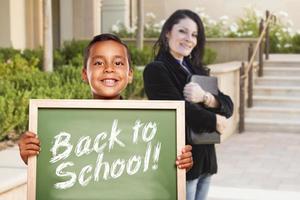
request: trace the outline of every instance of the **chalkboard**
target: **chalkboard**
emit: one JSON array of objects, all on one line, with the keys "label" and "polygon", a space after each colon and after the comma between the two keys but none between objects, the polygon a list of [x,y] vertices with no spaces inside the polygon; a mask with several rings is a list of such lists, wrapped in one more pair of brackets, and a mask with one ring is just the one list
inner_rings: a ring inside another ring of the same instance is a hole
[{"label": "chalkboard", "polygon": [[41,144],[41,151],[38,157],[30,157],[28,165],[28,200],[166,200],[185,199],[185,171],[177,169],[175,165],[176,156],[180,154],[185,142],[184,105],[183,101],[142,101],[120,100],[30,100],[29,130],[38,134]]}]

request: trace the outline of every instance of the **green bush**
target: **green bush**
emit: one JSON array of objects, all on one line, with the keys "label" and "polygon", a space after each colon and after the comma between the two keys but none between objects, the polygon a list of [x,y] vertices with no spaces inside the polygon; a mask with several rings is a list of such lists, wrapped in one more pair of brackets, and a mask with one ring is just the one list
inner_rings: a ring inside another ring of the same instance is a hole
[{"label": "green bush", "polygon": [[8,133],[14,130],[17,131],[23,130],[26,126],[27,122],[26,118],[27,112],[27,106],[29,97],[29,93],[26,88],[28,88],[31,82],[32,81],[27,81],[27,77],[31,75],[31,73],[35,73],[39,70],[34,66],[28,66],[28,62],[18,54],[9,59],[7,62],[0,64],[0,86],[1,84],[0,93],[0,141],[6,137]]},{"label": "green bush", "polygon": [[139,69],[134,69],[134,72],[133,81],[130,85],[129,83],[127,87],[125,90],[122,94],[122,97],[124,97],[124,99],[142,99],[146,98],[144,91],[143,78],[143,71]]},{"label": "green bush", "polygon": [[209,48],[205,48],[205,53],[203,59],[204,66],[205,65],[213,64],[215,62],[217,55],[217,53],[211,49]]},{"label": "green bush", "polygon": [[[6,138],[9,133],[9,132],[13,131],[20,132],[26,129],[26,125],[28,124],[27,109],[28,105],[29,93],[20,91],[17,92],[11,88],[5,95],[1,95],[0,98],[0,141],[1,141]],[[1,80],[1,84],[3,83]]]},{"label": "green bush", "polygon": [[[83,58],[84,48],[88,45],[88,41],[83,40],[81,41],[72,41],[66,42],[65,41],[64,46],[61,50],[57,50],[56,53],[54,61],[55,59],[56,61],[58,66],[67,65],[77,66],[82,67],[83,63]],[[131,59],[134,66],[137,65],[144,65],[150,62],[152,58],[152,53],[150,48],[146,46],[143,50],[138,50],[135,46],[131,45],[128,46],[132,57]]]},{"label": "green bush", "polygon": [[147,46],[145,46],[143,50],[140,50],[135,47],[136,46],[131,45],[130,44],[129,49],[131,56],[132,63],[134,66],[138,66],[145,65],[153,60],[152,48]]},{"label": "green bush", "polygon": [[89,41],[87,40],[81,40],[77,41],[73,40],[72,41],[68,41],[64,43],[62,50],[61,48],[61,53],[64,57],[65,61],[64,64],[67,65],[79,66],[81,67],[83,63],[83,55],[85,47],[88,45]]},{"label": "green bush", "polygon": [[259,17],[255,10],[248,8],[247,9],[246,7],[244,16],[238,18],[236,23],[234,23],[230,26],[226,36],[229,37],[247,38],[251,38],[258,37],[259,35],[259,30],[260,16]]},{"label": "green bush", "polygon": [[7,139],[7,135],[14,130],[18,134],[27,129],[28,119],[28,103],[30,98],[34,99],[38,98],[42,99],[46,98],[57,99],[87,99],[91,97],[88,85],[81,80],[81,68],[64,66],[52,73],[43,72],[38,69],[37,62],[29,62],[18,53],[6,62],[0,63],[0,140]]},{"label": "green bush", "polygon": [[54,65],[55,69],[57,69],[65,65],[70,65],[81,68],[83,65],[83,56],[84,50],[87,45],[89,41],[85,40],[81,40],[79,41],[71,40],[73,41],[68,41],[64,42],[63,47],[60,49],[56,49],[54,52]]},{"label": "green bush", "polygon": [[33,65],[39,68],[40,69],[42,69],[43,63],[43,52],[42,48],[34,49],[35,50],[27,49],[23,50],[25,51],[18,50],[11,48],[0,48],[0,62],[6,62],[8,61],[15,56],[18,55],[25,59],[31,65]]},{"label": "green bush", "polygon": [[[89,86],[81,80],[81,67],[75,67],[66,65],[62,65],[55,69],[55,71],[51,73],[42,72],[38,67],[39,59],[35,56],[29,59],[16,52],[14,52],[12,57],[4,62],[0,62],[0,141],[8,139],[9,133],[14,132],[19,134],[28,129],[28,109],[29,99],[91,99],[91,94]],[[132,84],[130,84],[122,94],[125,99],[140,99],[144,98],[142,71],[134,70],[134,79]],[[73,54],[77,52],[72,52]]]},{"label": "green bush", "polygon": [[0,62],[5,62],[14,56],[14,55],[22,53],[20,52],[22,51],[18,50],[11,48],[0,48]]},{"label": "green bush", "polygon": [[[0,49],[0,141],[8,139],[11,132],[18,134],[28,129],[28,109],[29,99],[87,99],[91,98],[91,94],[89,86],[81,80],[81,74],[83,55],[83,50],[87,44],[87,41],[71,41],[65,43],[63,48],[54,51],[54,72],[48,73],[41,71],[43,59],[43,50],[40,48],[33,50],[27,49],[23,51],[16,50],[9,48],[4,48]],[[134,78],[132,83],[123,91],[122,96],[126,99],[142,99],[146,98],[143,85],[143,71],[134,67]],[[153,59],[151,47],[146,46],[143,51],[139,50],[133,46],[128,46],[132,56],[133,66],[147,65]],[[211,64],[216,57],[216,53],[210,49],[206,49],[204,60],[204,64]]]},{"label": "green bush", "polygon": [[299,55],[300,51],[300,34],[296,34],[296,36],[295,34],[292,40],[292,45],[293,51],[294,53],[298,53]]},{"label": "green bush", "polygon": [[[21,56],[26,59],[29,63],[29,65],[35,65],[35,63],[38,68],[42,70],[43,66],[43,50],[41,47],[36,49],[30,50],[32,49],[26,49],[22,52]],[[32,63],[33,61],[34,63]]]},{"label": "green bush", "polygon": [[[78,67],[82,67],[83,63],[83,55],[84,49],[87,45],[89,41],[84,40],[80,41],[66,41],[61,49],[55,49],[53,53],[54,61],[54,69],[57,69],[65,65],[70,65]],[[5,62],[7,61],[16,55],[19,55],[27,61],[29,62],[29,65],[34,65],[41,70],[43,69],[43,50],[42,48],[32,49],[34,50],[29,49],[25,49],[24,51],[17,50],[10,48],[0,48],[0,62]]]}]

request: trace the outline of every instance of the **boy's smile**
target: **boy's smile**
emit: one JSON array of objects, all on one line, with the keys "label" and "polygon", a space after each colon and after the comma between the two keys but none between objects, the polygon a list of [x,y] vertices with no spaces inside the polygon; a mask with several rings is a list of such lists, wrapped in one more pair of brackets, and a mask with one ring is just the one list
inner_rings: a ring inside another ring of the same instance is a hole
[{"label": "boy's smile", "polygon": [[126,48],[121,44],[117,42],[112,40],[102,41],[96,43],[90,48],[90,52],[89,57],[87,63],[87,67],[83,69],[82,74],[83,79],[89,83],[94,99],[120,99],[120,94],[126,87],[128,83],[131,83],[133,75],[132,76],[132,71],[129,65]]},{"label": "boy's smile", "polygon": [[106,78],[102,80],[103,84],[108,87],[112,87],[115,86],[118,80],[111,78]]}]

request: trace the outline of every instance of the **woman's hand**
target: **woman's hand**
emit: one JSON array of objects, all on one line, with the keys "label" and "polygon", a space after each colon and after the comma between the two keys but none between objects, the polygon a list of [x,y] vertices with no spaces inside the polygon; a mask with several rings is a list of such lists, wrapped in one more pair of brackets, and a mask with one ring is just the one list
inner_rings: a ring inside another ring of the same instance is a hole
[{"label": "woman's hand", "polygon": [[38,155],[40,151],[40,142],[36,134],[28,131],[26,131],[26,132],[22,134],[18,143],[19,147],[20,155],[23,161],[27,164],[28,161],[28,157]]},{"label": "woman's hand", "polygon": [[216,128],[219,133],[222,134],[224,133],[224,131],[226,128],[228,124],[228,119],[225,117],[218,114],[216,114]]},{"label": "woman's hand", "polygon": [[186,84],[183,91],[184,96],[186,101],[188,101],[192,103],[203,103],[206,107],[215,108],[219,107],[219,103],[212,94],[202,89],[202,87],[196,83],[191,82],[187,84]]},{"label": "woman's hand", "polygon": [[176,164],[179,169],[186,169],[188,171],[192,168],[193,164],[192,151],[192,146],[190,145],[184,145],[186,146],[182,148],[182,153],[181,155],[177,157]]},{"label": "woman's hand", "polygon": [[206,91],[201,88],[201,86],[196,83],[191,82],[187,84],[186,84],[183,91],[184,96],[186,100],[192,103],[202,103],[204,100],[204,96],[205,98]]}]

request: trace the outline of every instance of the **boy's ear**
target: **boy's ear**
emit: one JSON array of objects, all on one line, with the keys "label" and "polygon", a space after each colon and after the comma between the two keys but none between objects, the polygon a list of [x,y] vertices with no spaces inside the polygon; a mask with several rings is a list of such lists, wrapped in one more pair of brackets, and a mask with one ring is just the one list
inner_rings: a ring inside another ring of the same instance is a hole
[{"label": "boy's ear", "polygon": [[132,83],[133,79],[133,71],[131,67],[129,70],[128,79],[128,83]]},{"label": "boy's ear", "polygon": [[86,71],[86,68],[83,67],[82,70],[82,74],[81,72],[82,79],[84,82],[88,82]]}]

